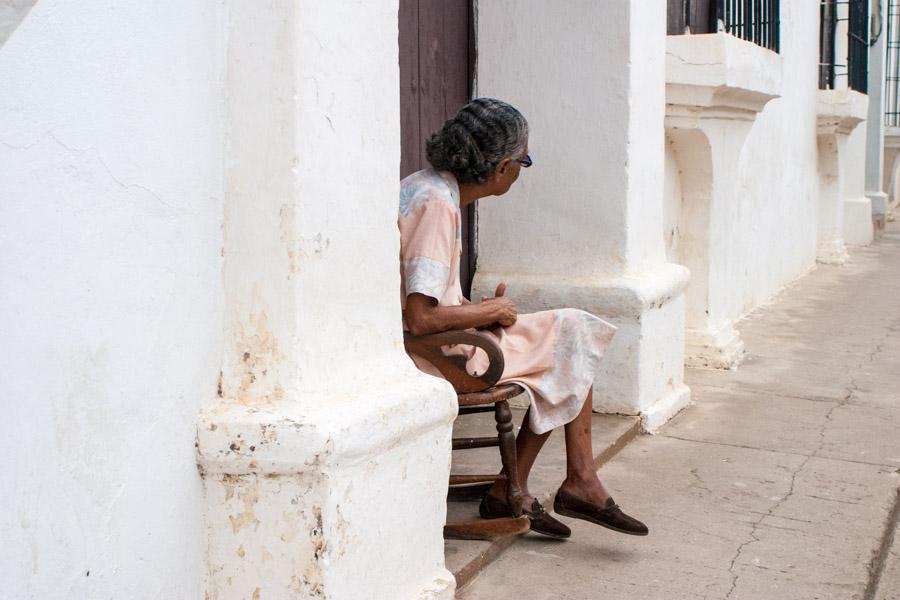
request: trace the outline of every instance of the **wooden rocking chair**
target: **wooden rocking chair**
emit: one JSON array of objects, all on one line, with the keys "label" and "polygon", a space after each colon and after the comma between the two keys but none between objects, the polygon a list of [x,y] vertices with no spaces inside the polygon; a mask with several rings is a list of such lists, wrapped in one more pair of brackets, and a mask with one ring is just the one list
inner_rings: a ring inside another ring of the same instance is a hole
[{"label": "wooden rocking chair", "polygon": [[[404,341],[407,352],[428,360],[453,386],[457,394],[460,415],[493,411],[497,432],[497,436],[468,438],[452,438],[452,450],[499,446],[503,474],[450,475],[450,494],[479,496],[498,478],[507,478],[507,501],[514,511],[514,516],[509,518],[448,523],[444,527],[444,539],[465,539],[492,540],[500,537],[526,533],[530,528],[529,518],[521,514],[522,490],[517,474],[515,438],[508,400],[524,392],[520,385],[513,384],[495,385],[503,373],[504,361],[501,349],[491,337],[479,331],[451,331],[441,333],[417,336],[405,332]],[[491,361],[485,373],[477,377],[470,375],[465,368],[465,357],[458,355],[445,356],[441,347],[456,344],[481,348]]]}]

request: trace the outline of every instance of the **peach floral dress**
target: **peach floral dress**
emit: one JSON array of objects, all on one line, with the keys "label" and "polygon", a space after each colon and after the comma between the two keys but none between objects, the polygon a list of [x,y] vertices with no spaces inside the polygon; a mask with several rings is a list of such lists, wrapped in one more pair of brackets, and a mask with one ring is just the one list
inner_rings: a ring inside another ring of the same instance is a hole
[{"label": "peach floral dress", "polygon": [[[536,433],[541,434],[571,421],[581,410],[587,393],[599,371],[600,363],[616,332],[614,326],[589,313],[576,309],[559,309],[519,315],[515,325],[487,330],[496,340],[503,351],[505,366],[500,383],[518,383],[524,387],[531,400],[530,427]],[[401,301],[404,311],[408,294],[420,293],[435,299],[442,306],[461,306],[463,298],[459,277],[459,264],[461,253],[461,221],[458,186],[453,174],[427,169],[406,177],[401,183],[398,225],[401,233]],[[474,374],[483,373],[487,366],[486,355],[470,347],[444,350],[451,352],[465,351],[468,355],[467,369]],[[431,374],[439,375],[429,363],[414,355],[414,360],[419,368]]]}]

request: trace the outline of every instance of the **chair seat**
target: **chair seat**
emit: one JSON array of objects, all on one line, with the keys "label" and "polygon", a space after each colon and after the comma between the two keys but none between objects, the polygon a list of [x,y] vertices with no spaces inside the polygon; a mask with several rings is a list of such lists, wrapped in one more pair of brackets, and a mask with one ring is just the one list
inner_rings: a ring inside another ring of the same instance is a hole
[{"label": "chair seat", "polygon": [[483,391],[470,393],[464,393],[458,394],[458,403],[460,407],[493,404],[510,399],[521,394],[524,390],[522,386],[514,383],[504,384],[491,387]]}]

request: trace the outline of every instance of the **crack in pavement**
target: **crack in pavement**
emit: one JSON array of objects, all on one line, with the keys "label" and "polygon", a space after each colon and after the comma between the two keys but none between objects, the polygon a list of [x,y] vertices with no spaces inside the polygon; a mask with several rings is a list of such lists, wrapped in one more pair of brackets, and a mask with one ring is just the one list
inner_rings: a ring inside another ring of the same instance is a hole
[{"label": "crack in pavement", "polygon": [[662,517],[685,525],[698,533],[723,540],[729,542],[737,541],[732,538],[730,538],[707,531],[690,522],[670,515],[662,514]]},{"label": "crack in pavement", "polygon": [[[735,572],[735,568],[745,549],[760,540],[756,533],[764,522],[793,495],[797,477],[812,458],[822,458],[818,455],[824,447],[826,431],[833,419],[834,413],[839,409],[847,405],[859,390],[856,378],[856,372],[861,370],[866,363],[871,364],[879,353],[883,351],[887,340],[900,326],[900,318],[894,320],[866,358],[850,371],[850,382],[844,393],[842,399],[829,409],[822,420],[819,430],[819,441],[815,450],[802,461],[792,473],[788,492],[776,502],[752,524],[749,539],[740,544],[730,562],[728,570],[732,577],[731,587],[725,597],[726,600],[730,599],[736,589],[741,574]],[[882,544],[882,552],[876,554],[870,564],[870,587],[872,587],[872,578],[877,579],[883,566],[884,544]],[[889,520],[888,526],[892,528],[894,523]],[[837,502],[856,503],[837,500],[833,500]],[[893,513],[898,513],[896,504]],[[751,565],[758,568],[763,568],[759,565]],[[777,527],[766,524],[765,527]],[[820,498],[827,501],[832,499]]]},{"label": "crack in pavement", "polygon": [[762,522],[783,504],[793,493],[797,476],[809,461],[812,457],[807,455],[797,468],[793,470],[788,492],[776,502],[763,514],[756,521],[751,524],[750,539],[739,545],[729,565],[728,571],[732,576],[732,582],[729,590],[724,599],[729,600],[736,589],[739,576],[734,570],[737,561],[740,557],[746,547],[756,542],[760,541],[756,534],[757,530]]},{"label": "crack in pavement", "polygon": [[852,374],[850,386],[845,389],[843,399],[830,408],[822,421],[819,431],[819,440],[817,448],[809,455],[805,456],[801,462],[792,472],[788,492],[780,498],[763,514],[756,521],[751,524],[750,539],[739,545],[729,565],[728,571],[732,576],[731,587],[726,595],[725,600],[730,599],[736,588],[740,575],[735,572],[735,566],[746,548],[756,542],[760,541],[756,534],[763,522],[779,508],[793,495],[797,477],[813,457],[817,457],[825,443],[825,433],[835,411],[847,403],[856,390],[856,384]]},{"label": "crack in pavement", "polygon": [[897,469],[897,464],[893,463],[885,463],[866,461],[842,457],[838,458],[826,456],[814,456],[811,454],[788,450],[779,450],[762,447],[718,441],[697,439],[659,433],[657,437],[695,443],[751,450],[788,456],[803,457],[814,457],[823,460],[877,467]]}]

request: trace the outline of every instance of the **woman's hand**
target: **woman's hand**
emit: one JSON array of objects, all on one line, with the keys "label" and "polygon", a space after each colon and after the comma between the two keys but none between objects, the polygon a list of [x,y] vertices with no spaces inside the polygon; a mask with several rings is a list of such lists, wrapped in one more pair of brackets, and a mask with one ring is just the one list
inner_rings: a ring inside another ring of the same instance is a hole
[{"label": "woman's hand", "polygon": [[505,296],[507,286],[505,282],[500,282],[497,287],[494,298],[482,297],[482,304],[490,303],[495,311],[496,317],[495,322],[502,326],[507,327],[513,325],[517,319],[517,309],[514,303]]},{"label": "woman's hand", "polygon": [[440,306],[433,298],[417,293],[410,294],[407,298],[404,314],[409,331],[414,335],[421,335],[456,329],[489,328],[498,325],[506,327],[515,324],[517,317],[517,310],[515,304],[505,297],[506,285],[502,282],[498,287],[493,298],[485,298],[478,304],[463,304],[459,306]]}]

